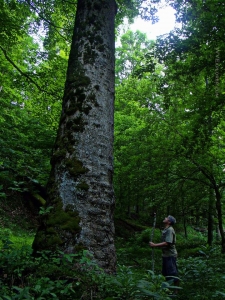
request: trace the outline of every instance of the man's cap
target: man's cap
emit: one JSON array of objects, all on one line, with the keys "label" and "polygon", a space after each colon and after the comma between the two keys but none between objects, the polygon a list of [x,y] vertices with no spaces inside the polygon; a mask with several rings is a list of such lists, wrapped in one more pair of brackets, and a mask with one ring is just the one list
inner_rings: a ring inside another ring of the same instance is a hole
[{"label": "man's cap", "polygon": [[176,223],[176,219],[172,216],[170,215],[169,214],[168,219],[171,225],[174,225]]}]

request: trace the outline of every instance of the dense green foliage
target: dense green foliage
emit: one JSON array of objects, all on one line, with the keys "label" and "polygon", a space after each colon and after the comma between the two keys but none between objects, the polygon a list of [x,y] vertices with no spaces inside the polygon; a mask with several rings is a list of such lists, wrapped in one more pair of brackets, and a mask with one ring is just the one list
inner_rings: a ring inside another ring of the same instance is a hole
[{"label": "dense green foliage", "polygon": [[[157,209],[157,213],[162,217],[169,212],[178,216],[185,229],[187,223],[208,228],[208,243],[212,244],[213,232],[218,224],[222,240],[222,251],[225,250],[223,227],[224,213],[222,204],[224,200],[224,164],[223,160],[224,152],[224,70],[223,49],[224,45],[221,39],[225,28],[220,23],[224,16],[225,10],[220,8],[220,2],[208,1],[203,5],[197,0],[191,4],[179,1],[173,1],[173,5],[177,12],[177,19],[183,26],[157,40],[154,48],[144,49],[135,47],[140,53],[135,55],[146,59],[136,60],[135,70],[131,70],[131,74],[122,80],[121,84],[117,87],[116,110],[115,121],[116,125],[115,136],[115,186],[120,207],[129,214],[134,213],[150,216]],[[213,13],[219,16],[217,20],[209,21],[213,17]],[[130,52],[130,62],[135,56]],[[124,46],[124,54],[128,50]]]},{"label": "dense green foliage", "polygon": [[[0,299],[4,300],[11,299],[92,299],[137,299],[170,299],[169,295],[174,289],[172,284],[164,281],[163,276],[159,275],[161,266],[161,251],[155,251],[154,258],[148,244],[149,236],[152,230],[148,229],[126,238],[117,237],[116,242],[118,257],[117,275],[107,275],[94,263],[90,254],[86,251],[76,254],[66,254],[58,252],[43,251],[38,258],[31,255],[31,244],[32,234],[28,240],[28,233],[22,231],[12,232],[1,228],[0,233],[1,242],[0,261],[0,274],[1,292]],[[200,233],[194,231],[189,228],[189,239],[185,240],[182,231],[177,233],[178,240],[177,247],[180,254],[179,265],[181,284],[177,299],[223,299],[225,290],[223,285],[224,271],[224,259],[220,254],[218,244],[211,247],[206,247],[206,237]],[[155,261],[155,274],[151,269],[152,256]],[[158,229],[155,233],[156,240],[160,235]]]},{"label": "dense green foliage", "polygon": [[[161,262],[160,251],[155,251],[155,274],[151,270],[151,249],[147,246],[151,230],[145,228],[153,225],[153,213],[157,211],[157,229],[166,213],[174,214],[177,219],[179,266],[182,289],[179,294],[179,299],[221,299],[225,297],[224,283],[224,262],[225,242],[223,230],[224,218],[225,124],[224,119],[225,91],[224,38],[225,4],[218,0],[166,1],[176,9],[177,20],[182,26],[155,41],[149,41],[144,33],[129,31],[121,37],[121,43],[116,50],[116,97],[115,106],[114,185],[117,200],[116,211],[116,237],[118,261],[118,274],[112,278],[98,269],[86,252],[71,256],[61,253],[42,252],[39,257],[32,257],[30,247],[39,217],[38,212],[41,204],[40,214],[46,213],[44,206],[44,188],[49,175],[51,153],[57,130],[75,12],[76,1],[28,1],[0,0],[1,7],[0,16],[2,24],[0,31],[0,95],[1,99],[0,130],[0,199],[1,225],[0,278],[1,290],[0,299],[92,299],[165,299],[172,288],[168,287],[161,275]],[[146,18],[154,19],[154,7],[158,1],[151,1],[151,6],[144,6],[144,1],[118,1],[117,23],[120,24],[125,15],[131,20],[139,12]],[[161,235],[156,231],[154,239],[159,240]],[[19,225],[26,228],[25,232],[18,229]],[[194,227],[207,233],[195,232]]]}]

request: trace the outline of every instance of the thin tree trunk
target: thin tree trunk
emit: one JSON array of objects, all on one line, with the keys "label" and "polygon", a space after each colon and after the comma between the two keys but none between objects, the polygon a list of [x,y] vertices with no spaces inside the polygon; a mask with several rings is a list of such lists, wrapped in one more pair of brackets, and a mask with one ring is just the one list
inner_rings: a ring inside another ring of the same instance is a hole
[{"label": "thin tree trunk", "polygon": [[220,232],[218,224],[215,224],[216,236],[216,240],[219,241],[221,236],[220,237]]},{"label": "thin tree trunk", "polygon": [[47,188],[48,197],[47,202],[49,206],[53,207],[51,212],[44,218],[36,236],[33,246],[34,250],[51,249],[59,248],[65,252],[73,253],[81,248],[88,249],[93,255],[98,264],[108,272],[115,272],[116,258],[114,243],[114,224],[113,220],[114,202],[114,193],[112,185],[113,163],[113,130],[114,108],[114,54],[115,50],[114,33],[114,20],[116,12],[116,5],[115,0],[78,0],[74,30],[65,86],[61,118],[56,141],[51,162],[52,168]]},{"label": "thin tree trunk", "polygon": [[225,253],[225,235],[223,229],[222,211],[221,195],[217,187],[215,188],[216,200],[216,206],[218,218],[218,222],[219,230],[221,237],[221,252],[224,253]]},{"label": "thin tree trunk", "polygon": [[207,242],[209,246],[212,246],[213,240],[213,226],[214,228],[213,219],[213,212],[214,204],[213,206],[214,202],[214,194],[212,189],[210,187],[209,193],[209,197],[208,214],[208,240]]},{"label": "thin tree trunk", "polygon": [[196,212],[196,226],[199,227],[200,225],[200,220],[199,209],[197,209]]},{"label": "thin tree trunk", "polygon": [[183,223],[185,235],[186,240],[188,237],[187,229],[186,220],[185,213],[183,211]]},{"label": "thin tree trunk", "polygon": [[186,240],[188,237],[187,229],[186,218],[185,210],[184,199],[183,188],[183,184],[182,183],[181,190],[181,205],[182,209],[183,223],[185,235]]}]

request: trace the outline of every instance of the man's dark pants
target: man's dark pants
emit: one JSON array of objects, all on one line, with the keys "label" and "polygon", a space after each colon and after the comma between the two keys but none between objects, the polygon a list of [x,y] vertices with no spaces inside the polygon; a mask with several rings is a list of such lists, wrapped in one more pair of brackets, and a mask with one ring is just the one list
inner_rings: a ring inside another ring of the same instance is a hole
[{"label": "man's dark pants", "polygon": [[176,257],[171,256],[169,257],[162,257],[163,261],[162,268],[162,275],[166,277],[166,280],[174,280],[175,283],[176,281],[177,283],[178,279],[172,277],[178,277],[178,273]]}]

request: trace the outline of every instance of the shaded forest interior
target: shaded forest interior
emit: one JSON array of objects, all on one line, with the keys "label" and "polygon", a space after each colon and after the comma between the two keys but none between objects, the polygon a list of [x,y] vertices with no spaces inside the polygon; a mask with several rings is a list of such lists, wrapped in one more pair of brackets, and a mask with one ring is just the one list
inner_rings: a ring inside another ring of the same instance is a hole
[{"label": "shaded forest interior", "polygon": [[[177,299],[225,299],[224,277],[225,263],[224,257],[225,251],[224,215],[225,158],[225,46],[224,41],[225,3],[218,0],[166,1],[176,12],[176,27],[172,31],[152,41],[141,31],[121,30],[125,16],[131,22],[138,14],[146,19],[149,25],[156,21],[159,1],[150,1],[145,7],[146,1],[117,1],[117,9],[114,1],[110,0],[107,5],[100,5],[100,0],[70,1],[40,1],[0,0],[1,9],[0,44],[0,99],[1,103],[0,130],[0,300],[17,299],[80,299],[84,300],[97,299],[107,300],[118,299],[169,299],[175,287],[161,275],[161,250],[151,250],[148,244],[153,231],[154,213],[157,217],[154,232],[154,241],[160,241],[164,218],[171,213],[178,220],[174,227],[177,235],[178,265],[181,283]],[[107,264],[94,262],[104,255],[103,243],[112,255]],[[37,250],[35,257],[31,246],[38,233],[44,250]],[[102,12],[110,8],[110,12],[105,20],[107,31],[96,21]],[[116,45],[115,54],[115,77],[112,70],[114,66],[114,32],[112,10],[117,12],[115,19]],[[97,232],[89,244],[88,235],[94,228]],[[103,271],[101,267],[108,269],[117,268],[113,275]],[[105,113],[113,103],[115,87],[115,104],[104,119]],[[86,221],[89,217],[85,231],[78,226]],[[81,12],[74,26],[75,15],[78,8]],[[75,195],[71,205],[68,201],[71,194]],[[82,209],[92,202],[84,215]],[[91,218],[97,220],[88,228]],[[112,215],[115,223],[115,236],[113,230]],[[97,164],[89,167],[91,159]],[[75,50],[70,54],[71,42]],[[85,145],[99,145],[96,149]],[[87,16],[83,7],[89,7]],[[76,239],[78,243],[74,246],[71,242]],[[95,175],[96,166],[101,166]],[[83,23],[81,16],[88,19]],[[44,228],[46,236],[40,231]],[[76,73],[71,76],[76,66]],[[85,49],[79,53],[81,46]]]}]

